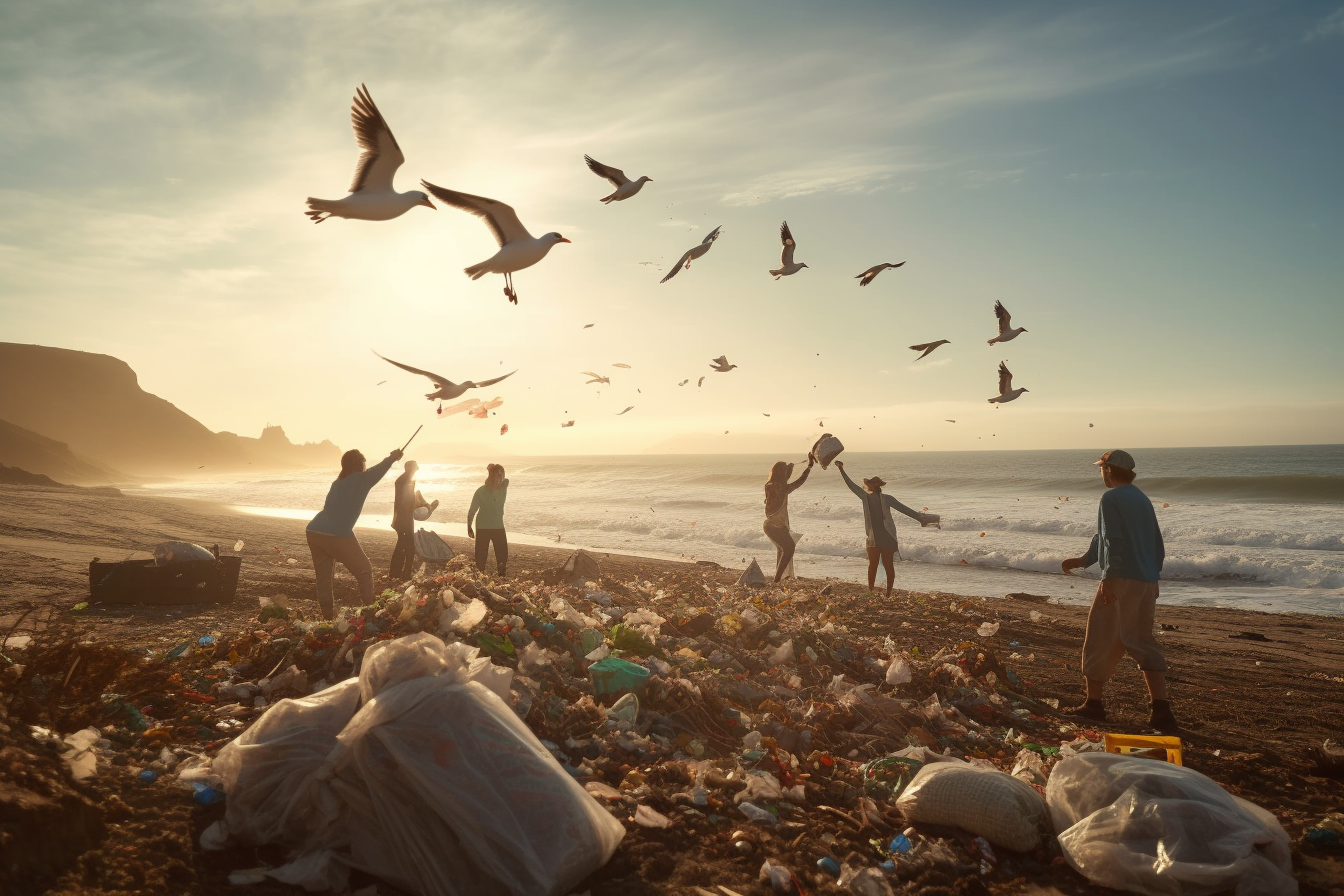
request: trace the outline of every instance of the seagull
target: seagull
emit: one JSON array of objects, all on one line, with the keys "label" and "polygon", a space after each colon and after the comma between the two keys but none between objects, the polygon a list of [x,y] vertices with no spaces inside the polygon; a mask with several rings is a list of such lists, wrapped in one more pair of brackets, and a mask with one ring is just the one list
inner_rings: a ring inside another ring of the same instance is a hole
[{"label": "seagull", "polygon": [[623,415],[631,410],[633,410],[634,406],[628,406],[627,408],[620,412],[615,415],[617,416]]},{"label": "seagull", "polygon": [[911,350],[923,353],[915,360],[919,360],[926,356],[943,344],[949,344],[950,340],[943,339],[934,342],[909,346]]},{"label": "seagull", "polygon": [[998,320],[999,332],[996,337],[988,340],[988,344],[992,345],[997,343],[1011,341],[1022,333],[1027,332],[1026,328],[1012,328],[1010,314],[1000,301],[996,301],[994,308],[995,313]]},{"label": "seagull", "polygon": [[867,286],[884,270],[888,268],[898,268],[904,265],[905,261],[898,263],[882,263],[874,266],[868,269],[859,275],[856,275],[855,279],[860,279],[860,286]]},{"label": "seagull", "polygon": [[469,389],[492,385],[505,379],[517,372],[516,370],[502,376],[478,382],[468,381],[458,384],[454,383],[446,378],[434,373],[416,368],[394,361],[375,352],[380,358],[404,370],[429,378],[436,391],[426,394],[426,398],[432,401],[437,399],[450,400],[460,397]]},{"label": "seagull", "polygon": [[685,379],[678,383],[678,387],[686,385],[689,381],[689,378]]},{"label": "seagull", "polygon": [[452,191],[422,180],[422,185],[446,204],[481,218],[494,236],[500,248],[496,254],[485,261],[465,269],[465,273],[474,281],[487,273],[499,273],[505,276],[505,296],[516,305],[518,300],[512,284],[512,274],[540,262],[556,244],[572,242],[557,232],[551,232],[535,239],[522,224],[511,206],[488,198]]},{"label": "seagull", "polygon": [[567,428],[575,426],[575,421],[571,420],[564,423],[560,424],[561,428]]},{"label": "seagull", "polygon": [[589,380],[584,384],[591,384],[595,383],[604,384],[610,384],[610,378],[594,372],[586,371],[581,373],[586,376],[593,377]]},{"label": "seagull", "polygon": [[698,379],[697,388],[703,387],[703,383],[706,377],[704,376],[703,376]]},{"label": "seagull", "polygon": [[689,269],[691,261],[701,257],[707,253],[720,234],[721,224],[707,235],[700,244],[686,251],[666,275],[659,282],[665,283],[677,274],[683,267]]},{"label": "seagull", "polygon": [[807,267],[806,263],[794,263],[795,241],[788,226],[787,221],[781,223],[780,235],[783,246],[781,254],[780,269],[768,271],[777,281],[780,277],[794,274]]},{"label": "seagull", "polygon": [[769,413],[764,413],[763,411],[763,416],[769,417],[772,415]]},{"label": "seagull", "polygon": [[590,323],[583,326],[584,329],[591,328],[596,325],[594,323]]},{"label": "seagull", "polygon": [[643,175],[635,181],[628,179],[623,172],[619,169],[604,165],[585,154],[584,159],[589,169],[599,176],[605,178],[616,188],[614,192],[600,200],[603,204],[609,204],[614,201],[622,201],[632,197],[640,191],[645,183],[651,182],[651,178]]},{"label": "seagull", "polygon": [[725,355],[718,358],[712,359],[711,366],[718,372],[728,372],[739,365],[729,364]]},{"label": "seagull", "polygon": [[956,420],[952,419],[945,419],[945,422],[954,423],[956,423]]},{"label": "seagull", "polygon": [[1029,391],[1025,388],[1013,389],[1012,384],[1012,374],[1007,368],[1005,363],[1001,362],[999,366],[999,385],[1000,395],[987,400],[992,403],[1004,403],[1015,400],[1023,393]]},{"label": "seagull", "polygon": [[418,205],[436,209],[428,195],[421,191],[397,192],[393,189],[394,175],[405,159],[395,139],[364,85],[362,83],[354,98],[351,116],[357,143],[362,150],[348,196],[339,200],[307,199],[308,211],[304,212],[315,223],[320,223],[330,217],[367,220],[388,220],[396,218]]}]

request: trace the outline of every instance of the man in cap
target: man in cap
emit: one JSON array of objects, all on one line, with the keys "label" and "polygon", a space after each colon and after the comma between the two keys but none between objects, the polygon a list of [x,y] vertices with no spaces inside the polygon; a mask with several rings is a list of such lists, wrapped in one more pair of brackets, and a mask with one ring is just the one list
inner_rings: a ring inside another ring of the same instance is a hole
[{"label": "man in cap", "polygon": [[1158,581],[1166,553],[1152,502],[1135,485],[1135,460],[1126,450],[1111,450],[1096,461],[1107,489],[1099,503],[1098,528],[1085,555],[1064,560],[1061,565],[1064,574],[1099,562],[1102,576],[1088,618],[1081,664],[1086,683],[1086,701],[1064,712],[1098,721],[1107,721],[1102,691],[1126,651],[1137,661],[1150,694],[1150,726],[1165,732],[1178,728],[1167,697],[1164,655],[1153,634]]}]

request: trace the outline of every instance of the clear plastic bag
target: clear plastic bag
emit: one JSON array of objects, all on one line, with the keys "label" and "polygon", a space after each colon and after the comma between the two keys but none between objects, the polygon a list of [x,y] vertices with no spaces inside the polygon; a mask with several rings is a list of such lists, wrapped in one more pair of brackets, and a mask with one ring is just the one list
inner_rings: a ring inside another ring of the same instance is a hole
[{"label": "clear plastic bag", "polygon": [[495,693],[479,683],[447,684],[438,677],[409,681],[385,691],[363,708],[340,736],[341,750],[331,784],[343,807],[343,822],[350,832],[351,863],[421,896],[462,896],[559,894],[607,862],[623,837],[625,829],[564,770],[544,746]]},{"label": "clear plastic bag", "polygon": [[1228,794],[1214,781],[1191,769],[1154,760],[1091,752],[1060,761],[1052,771],[1046,791],[1050,813],[1066,860],[1093,883],[1149,896],[1202,896],[1229,891],[1238,896],[1280,896],[1299,892],[1292,875],[1290,838],[1275,818],[1262,808]]},{"label": "clear plastic bag", "polygon": [[317,773],[337,743],[336,737],[355,714],[360,698],[359,681],[354,677],[306,698],[282,700],[271,707],[246,732],[220,750],[212,767],[227,795],[226,818],[230,839],[249,845],[276,843],[297,849],[322,843],[335,846],[341,835],[331,827],[330,806],[322,807],[322,787],[315,786]]},{"label": "clear plastic bag", "polygon": [[896,801],[896,806],[911,822],[954,826],[983,837],[995,845],[1017,851],[1029,851],[1039,844],[1047,816],[1046,807],[1037,791],[1028,784],[1000,771],[980,767],[959,761],[940,761],[929,764],[920,770]]}]

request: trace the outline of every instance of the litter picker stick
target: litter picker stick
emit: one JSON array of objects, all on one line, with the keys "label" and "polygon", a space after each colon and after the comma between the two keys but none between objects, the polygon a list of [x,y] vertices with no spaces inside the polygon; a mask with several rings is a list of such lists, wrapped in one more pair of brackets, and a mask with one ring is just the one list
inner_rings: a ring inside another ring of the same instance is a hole
[{"label": "litter picker stick", "polygon": [[400,451],[404,452],[411,442],[423,427],[423,424],[421,424],[408,440]]}]

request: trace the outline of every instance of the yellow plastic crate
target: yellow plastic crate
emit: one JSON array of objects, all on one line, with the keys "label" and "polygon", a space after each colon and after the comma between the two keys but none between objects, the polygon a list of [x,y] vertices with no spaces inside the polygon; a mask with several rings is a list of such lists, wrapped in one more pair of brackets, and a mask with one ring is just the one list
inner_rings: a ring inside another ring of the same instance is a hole
[{"label": "yellow plastic crate", "polygon": [[1142,754],[1148,758],[1161,759],[1179,766],[1183,765],[1182,756],[1182,746],[1180,737],[1113,734],[1103,734],[1103,742],[1106,752],[1124,754]]}]

